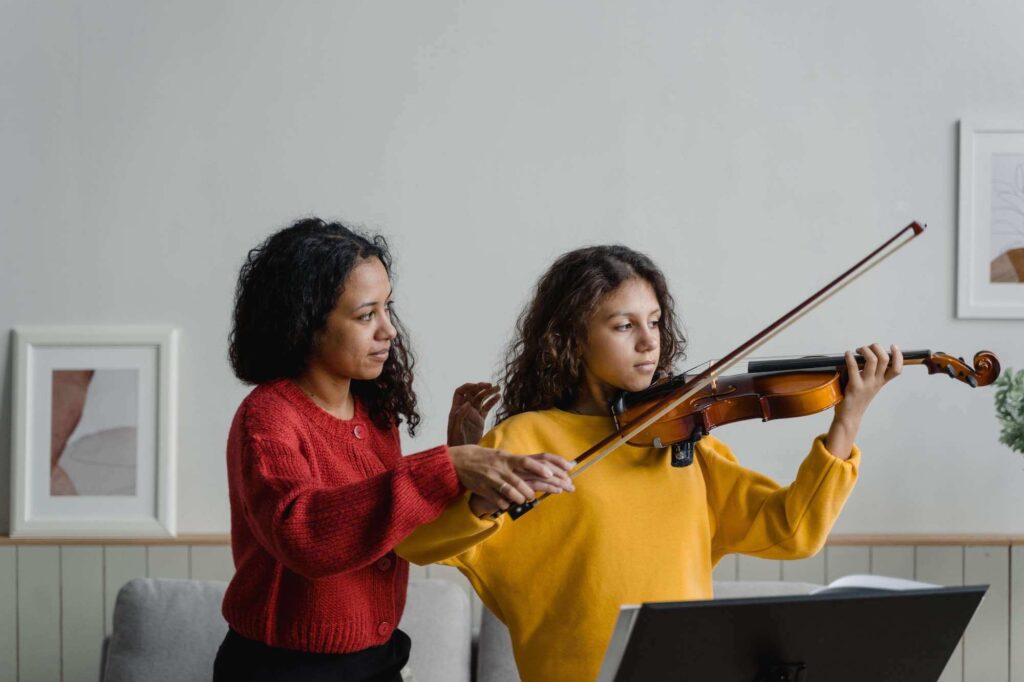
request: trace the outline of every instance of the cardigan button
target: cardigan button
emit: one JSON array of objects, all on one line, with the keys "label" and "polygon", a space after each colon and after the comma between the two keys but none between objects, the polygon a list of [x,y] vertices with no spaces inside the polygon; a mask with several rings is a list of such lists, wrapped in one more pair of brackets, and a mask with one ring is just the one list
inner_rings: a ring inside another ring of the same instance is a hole
[{"label": "cardigan button", "polygon": [[356,425],[353,430],[353,434],[356,438],[360,440],[364,438],[364,431],[361,425]]},{"label": "cardigan button", "polygon": [[389,622],[385,621],[379,624],[377,630],[379,635],[383,636],[388,634],[391,629],[391,625]]},{"label": "cardigan button", "polygon": [[385,556],[378,560],[376,565],[379,571],[384,572],[388,571],[392,567],[392,562],[389,557]]}]

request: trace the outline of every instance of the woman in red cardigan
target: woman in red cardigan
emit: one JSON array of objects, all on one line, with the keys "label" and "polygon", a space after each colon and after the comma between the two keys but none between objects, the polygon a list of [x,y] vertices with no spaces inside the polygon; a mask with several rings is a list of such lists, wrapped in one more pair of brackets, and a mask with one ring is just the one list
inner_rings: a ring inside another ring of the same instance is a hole
[{"label": "woman in red cardigan", "polygon": [[410,639],[396,627],[403,614],[409,567],[392,549],[418,526],[433,520],[468,489],[503,507],[532,498],[535,492],[572,490],[566,459],[543,453],[525,458],[475,445],[481,434],[484,417],[496,401],[496,389],[485,384],[469,384],[457,391],[449,421],[449,443],[407,457],[401,456],[398,425],[403,420],[411,436],[420,420],[412,387],[413,362],[402,327],[392,309],[389,251],[382,237],[367,238],[339,224],[308,218],[274,234],[250,252],[238,279],[229,357],[237,378],[256,387],[238,407],[226,445],[235,574],[227,589],[221,610],[230,627],[213,666],[215,681],[311,680],[397,682],[409,655]]}]

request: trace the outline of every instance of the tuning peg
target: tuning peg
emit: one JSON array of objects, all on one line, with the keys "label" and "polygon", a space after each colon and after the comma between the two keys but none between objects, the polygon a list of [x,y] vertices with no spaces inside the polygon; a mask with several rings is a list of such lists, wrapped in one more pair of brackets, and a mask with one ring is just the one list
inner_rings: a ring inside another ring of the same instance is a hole
[{"label": "tuning peg", "polygon": [[966,380],[969,385],[973,388],[976,388],[978,385],[978,381],[974,375],[967,375]]},{"label": "tuning peg", "polygon": [[945,365],[945,371],[949,377],[954,378],[956,377],[956,373],[952,365],[948,365]]}]

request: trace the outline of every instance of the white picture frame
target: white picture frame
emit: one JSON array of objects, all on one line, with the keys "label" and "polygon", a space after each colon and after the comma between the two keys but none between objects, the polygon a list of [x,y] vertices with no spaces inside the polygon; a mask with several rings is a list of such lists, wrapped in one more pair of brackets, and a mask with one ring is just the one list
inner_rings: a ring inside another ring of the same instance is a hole
[{"label": "white picture frame", "polygon": [[18,327],[12,333],[14,383],[12,432],[10,536],[15,537],[66,538],[144,538],[173,537],[176,533],[176,444],[177,438],[178,330],[165,326]]},{"label": "white picture frame", "polygon": [[1024,120],[1013,122],[997,122],[962,119],[959,128],[959,192],[958,227],[957,318],[1024,319],[1024,187]]}]

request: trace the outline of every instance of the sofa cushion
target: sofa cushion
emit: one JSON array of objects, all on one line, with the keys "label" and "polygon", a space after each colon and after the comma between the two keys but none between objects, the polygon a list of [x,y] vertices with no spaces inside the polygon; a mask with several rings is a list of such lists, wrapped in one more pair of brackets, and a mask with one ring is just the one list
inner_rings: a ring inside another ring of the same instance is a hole
[{"label": "sofa cushion", "polygon": [[471,679],[472,631],[472,615],[469,597],[461,587],[450,581],[436,579],[410,580],[406,609],[398,626],[411,637],[412,645],[409,665],[414,682],[467,682]]},{"label": "sofa cushion", "polygon": [[[125,584],[118,593],[114,608],[113,629],[107,648],[103,682],[210,682],[215,655],[227,631],[227,625],[221,614],[221,604],[226,586],[225,582],[137,578]],[[406,609],[399,625],[412,639],[410,665],[416,682],[469,682],[471,670],[471,613],[469,599],[463,590],[453,583],[439,580],[414,580],[410,582]]]},{"label": "sofa cushion", "polygon": [[212,664],[217,650],[227,631],[227,625],[221,614],[220,608],[226,586],[224,582],[137,578],[126,583],[118,593],[114,607],[113,628],[108,647],[103,682],[209,682],[212,678]]}]

